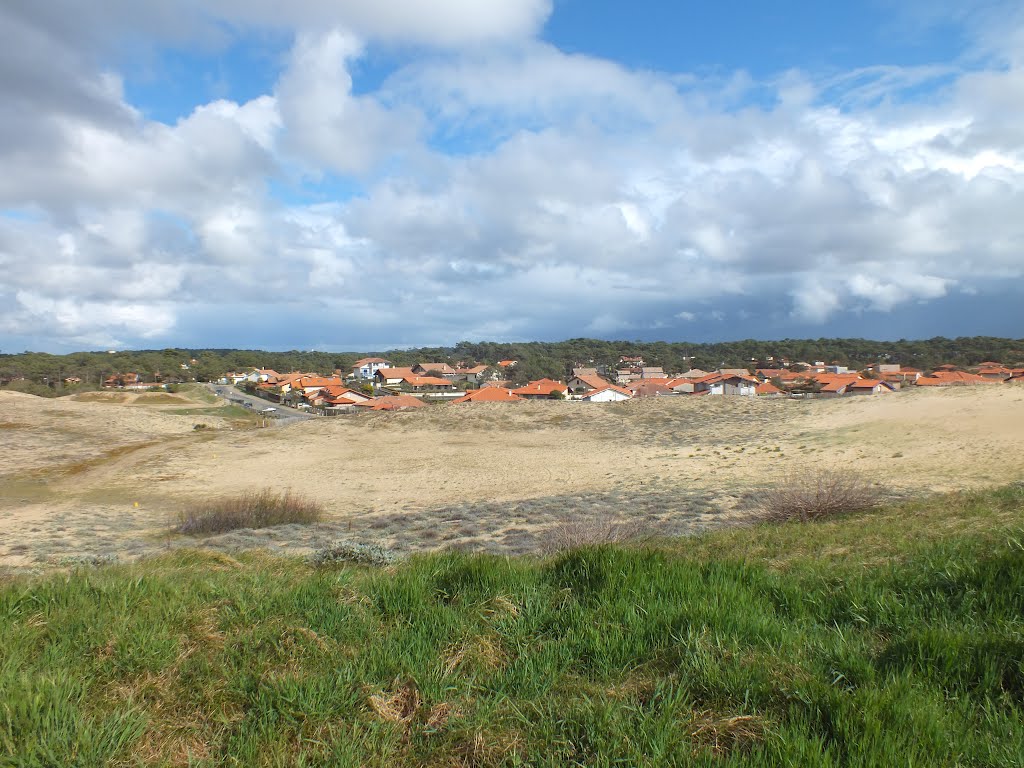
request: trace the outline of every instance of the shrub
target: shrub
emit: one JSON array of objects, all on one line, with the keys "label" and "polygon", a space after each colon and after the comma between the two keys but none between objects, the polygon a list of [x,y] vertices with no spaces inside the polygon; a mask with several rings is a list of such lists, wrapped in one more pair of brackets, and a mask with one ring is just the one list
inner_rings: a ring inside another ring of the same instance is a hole
[{"label": "shrub", "polygon": [[586,516],[582,515],[571,517],[558,523],[544,532],[542,548],[545,552],[554,553],[590,546],[609,544],[641,543],[650,539],[652,532],[647,522],[639,519],[621,520],[610,514]]},{"label": "shrub", "polygon": [[243,528],[260,528],[291,523],[306,524],[318,522],[323,516],[323,508],[321,504],[290,492],[277,493],[269,489],[206,502],[183,512],[176,532],[187,534],[215,534]]},{"label": "shrub", "polygon": [[854,472],[825,469],[803,473],[789,475],[781,483],[763,492],[756,503],[762,518],[769,521],[814,520],[869,509],[877,505],[882,495],[880,489],[862,476]]},{"label": "shrub", "polygon": [[308,561],[315,566],[320,567],[343,563],[347,563],[377,566],[385,566],[393,563],[398,559],[395,553],[376,544],[365,544],[347,541],[335,541],[315,551],[308,557]]}]

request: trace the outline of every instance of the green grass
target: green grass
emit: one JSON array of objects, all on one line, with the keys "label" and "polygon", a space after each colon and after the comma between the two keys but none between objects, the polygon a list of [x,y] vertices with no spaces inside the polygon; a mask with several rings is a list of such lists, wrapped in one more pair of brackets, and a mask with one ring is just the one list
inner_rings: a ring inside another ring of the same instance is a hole
[{"label": "green grass", "polygon": [[384,766],[402,765],[1019,766],[1024,760],[1024,486],[993,491],[941,497],[824,523],[798,523],[724,532],[637,550],[606,547],[574,551],[548,559],[514,559],[446,554],[418,557],[386,571],[351,567],[315,569],[300,560],[186,551],[139,563],[10,580],[0,588],[0,765]]}]

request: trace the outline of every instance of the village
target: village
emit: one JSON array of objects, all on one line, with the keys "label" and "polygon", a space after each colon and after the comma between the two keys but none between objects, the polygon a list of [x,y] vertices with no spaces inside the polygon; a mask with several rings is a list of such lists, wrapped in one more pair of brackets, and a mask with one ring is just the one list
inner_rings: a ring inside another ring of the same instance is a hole
[{"label": "village", "polygon": [[[876,364],[855,372],[838,363],[779,360],[753,361],[749,368],[691,369],[682,373],[666,372],[660,367],[647,365],[641,356],[621,356],[616,365],[570,365],[564,381],[542,378],[517,387],[510,378],[518,362],[512,359],[473,365],[426,362],[399,368],[383,357],[366,357],[355,362],[349,371],[334,370],[329,376],[314,372],[283,373],[258,367],[244,372],[229,372],[219,379],[219,385],[230,385],[269,402],[319,416],[339,415],[360,410],[397,410],[422,407],[432,403],[512,403],[527,400],[561,400],[595,403],[621,402],[635,398],[690,396],[825,398],[855,396],[886,396],[907,387],[940,387],[1024,383],[1024,370],[988,360],[968,370],[943,364],[930,371],[894,364]],[[106,388],[148,389],[161,384],[143,382],[136,373],[111,376],[105,383]]]}]

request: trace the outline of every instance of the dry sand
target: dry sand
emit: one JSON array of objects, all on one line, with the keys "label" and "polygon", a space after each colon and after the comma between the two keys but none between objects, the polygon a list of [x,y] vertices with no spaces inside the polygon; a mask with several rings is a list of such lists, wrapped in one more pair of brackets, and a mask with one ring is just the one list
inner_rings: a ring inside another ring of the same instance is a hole
[{"label": "dry sand", "polygon": [[0,463],[0,564],[21,566],[55,562],[80,554],[116,554],[123,558],[195,542],[166,533],[178,515],[193,500],[265,487],[294,490],[324,503],[330,521],[314,528],[241,533],[206,541],[219,547],[263,546],[301,552],[328,538],[343,536],[405,549],[458,545],[497,551],[524,551],[542,541],[544,529],[566,516],[598,509],[621,518],[640,515],[675,533],[742,519],[748,514],[750,492],[788,473],[814,467],[851,467],[893,490],[915,492],[997,484],[1024,478],[1024,387],[1003,385],[901,392],[884,396],[808,400],[684,397],[601,404],[566,402],[445,405],[399,413],[363,413],[266,429],[241,429],[209,405],[180,397],[92,396],[51,400],[0,391],[0,436],[5,446]]}]

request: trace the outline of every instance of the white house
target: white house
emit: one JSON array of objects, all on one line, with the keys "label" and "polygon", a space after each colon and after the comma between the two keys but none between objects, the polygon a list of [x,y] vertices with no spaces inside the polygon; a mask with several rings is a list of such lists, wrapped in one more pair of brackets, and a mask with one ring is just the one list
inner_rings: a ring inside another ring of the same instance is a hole
[{"label": "white house", "polygon": [[587,402],[619,402],[631,399],[632,395],[629,391],[612,385],[608,385],[600,389],[596,389],[584,395],[580,396],[580,400]]},{"label": "white house", "polygon": [[374,378],[374,374],[381,368],[387,368],[391,367],[391,363],[383,358],[372,357],[359,360],[354,363],[352,367],[352,377],[365,380]]}]

